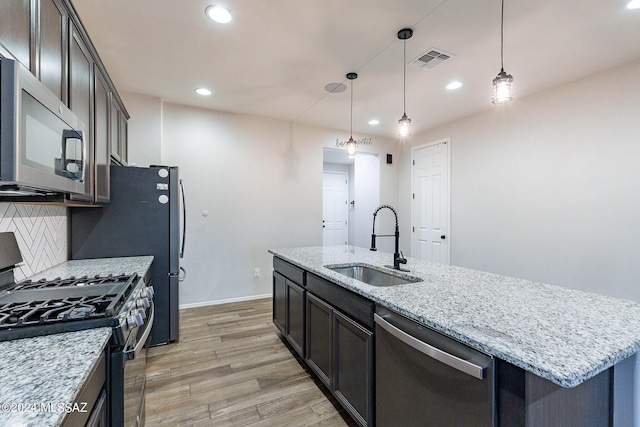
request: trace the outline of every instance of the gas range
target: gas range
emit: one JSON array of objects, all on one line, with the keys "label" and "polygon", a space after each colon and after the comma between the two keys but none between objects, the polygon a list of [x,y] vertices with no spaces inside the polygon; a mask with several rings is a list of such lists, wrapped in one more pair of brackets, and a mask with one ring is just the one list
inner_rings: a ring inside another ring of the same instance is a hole
[{"label": "gas range", "polygon": [[153,288],[146,286],[143,279],[136,274],[127,274],[114,275],[110,274],[105,276],[58,278],[53,280],[25,281],[6,286],[0,293],[0,341],[101,327],[113,327],[113,344],[123,346],[130,334],[145,323],[147,312],[153,297]]}]

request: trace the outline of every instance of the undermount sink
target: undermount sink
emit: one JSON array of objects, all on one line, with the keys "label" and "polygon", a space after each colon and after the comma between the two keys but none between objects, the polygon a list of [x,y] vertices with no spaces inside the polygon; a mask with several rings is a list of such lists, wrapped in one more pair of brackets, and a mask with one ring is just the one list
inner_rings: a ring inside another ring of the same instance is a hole
[{"label": "undermount sink", "polygon": [[333,271],[373,286],[379,286],[384,287],[423,281],[420,279],[406,276],[402,276],[380,270],[361,264],[351,264],[347,265],[327,265],[325,267]]}]

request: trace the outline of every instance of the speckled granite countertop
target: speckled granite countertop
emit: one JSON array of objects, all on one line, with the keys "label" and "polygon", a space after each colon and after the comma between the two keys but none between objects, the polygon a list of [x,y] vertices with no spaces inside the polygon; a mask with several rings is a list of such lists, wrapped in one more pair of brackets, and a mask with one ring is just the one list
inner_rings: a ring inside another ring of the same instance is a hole
[{"label": "speckled granite countertop", "polygon": [[300,267],[362,295],[385,307],[389,308],[457,339],[475,348],[513,364],[564,387],[573,387],[605,370],[640,350],[640,303],[458,267],[429,263],[411,257],[404,267],[411,270],[407,275],[421,279],[421,282],[387,287],[374,287],[327,269],[325,265],[360,263],[377,266],[393,263],[392,254],[348,246],[273,249],[269,252]]},{"label": "speckled granite countertop", "polygon": [[86,330],[10,341],[0,342],[0,425],[16,427],[21,426],[56,426],[61,424],[66,415],[64,407],[58,408],[59,404],[73,404],[82,387],[98,360],[111,335],[111,327]]},{"label": "speckled granite countertop", "polygon": [[[59,426],[67,413],[47,409],[46,404],[51,403],[54,408],[56,404],[73,403],[100,356],[111,335],[111,327],[85,330],[10,341],[0,342],[0,426]],[[153,256],[73,260],[51,268],[29,278],[32,280],[88,276],[100,274],[145,274],[152,264]]]},{"label": "speckled granite countertop", "polygon": [[45,279],[50,280],[58,278],[66,278],[74,276],[79,277],[86,275],[89,276],[109,274],[130,274],[137,273],[140,275],[144,275],[151,265],[153,260],[153,256],[139,256],[135,257],[129,257],[107,258],[94,259],[72,260],[46,270],[27,279],[36,280]]}]

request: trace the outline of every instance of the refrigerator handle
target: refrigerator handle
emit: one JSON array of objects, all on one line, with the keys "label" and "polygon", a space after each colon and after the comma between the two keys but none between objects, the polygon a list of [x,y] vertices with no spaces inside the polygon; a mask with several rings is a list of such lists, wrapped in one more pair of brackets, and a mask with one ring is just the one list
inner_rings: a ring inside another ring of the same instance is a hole
[{"label": "refrigerator handle", "polygon": [[[181,248],[179,256],[181,258],[183,258],[184,254],[186,235],[186,208],[185,193],[184,188],[183,181],[181,178],[179,182],[182,198],[182,205],[183,209],[182,218],[183,222],[182,231],[182,239]],[[186,270],[185,275],[186,277]]]}]

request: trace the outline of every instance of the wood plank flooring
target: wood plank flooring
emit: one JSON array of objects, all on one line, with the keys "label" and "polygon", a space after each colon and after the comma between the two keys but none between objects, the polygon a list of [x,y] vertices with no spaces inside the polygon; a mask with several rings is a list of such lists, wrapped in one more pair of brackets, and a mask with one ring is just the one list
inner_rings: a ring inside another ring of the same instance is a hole
[{"label": "wood plank flooring", "polygon": [[147,426],[284,426],[356,426],[354,422],[344,411],[325,387],[305,368],[303,363],[293,356],[272,321],[271,298],[258,300],[180,310],[180,342],[149,349],[147,370],[146,421]]}]

